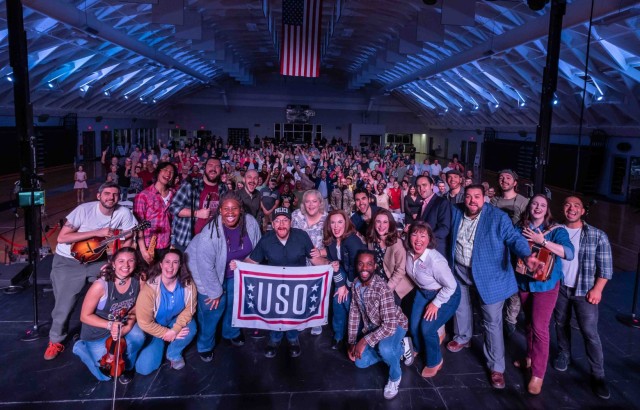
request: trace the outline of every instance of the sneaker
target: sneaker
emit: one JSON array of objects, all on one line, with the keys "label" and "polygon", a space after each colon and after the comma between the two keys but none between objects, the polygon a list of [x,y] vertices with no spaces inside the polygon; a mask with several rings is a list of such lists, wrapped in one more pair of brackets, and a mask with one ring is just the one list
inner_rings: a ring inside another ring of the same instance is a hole
[{"label": "sneaker", "polygon": [[322,328],[321,326],[311,327],[311,335],[316,336],[321,335],[322,333]]},{"label": "sneaker", "polygon": [[603,378],[597,378],[592,376],[591,382],[592,392],[600,398],[605,400],[610,398],[610,391],[608,386],[606,382]]},{"label": "sneaker", "polygon": [[333,339],[332,341],[331,348],[333,350],[343,350],[344,346],[344,342],[341,338],[341,340],[337,340]]},{"label": "sneaker", "polygon": [[241,332],[238,336],[232,339],[230,339],[231,344],[236,347],[240,347],[244,345],[245,343],[245,338],[243,333]]},{"label": "sneaker", "polygon": [[406,366],[409,366],[413,364],[415,356],[414,355],[414,349],[411,338],[409,337],[404,337],[402,340],[403,349],[404,349],[402,357]]},{"label": "sneaker", "polygon": [[554,361],[553,366],[555,370],[562,372],[566,371],[570,362],[570,358],[564,354],[560,353],[556,358]]},{"label": "sneaker", "polygon": [[125,385],[131,382],[134,376],[135,372],[134,370],[125,370],[119,377],[118,379],[119,383]]},{"label": "sneaker", "polygon": [[184,358],[179,358],[181,359],[173,360],[169,360],[170,362],[170,367],[175,370],[180,370],[184,368],[186,364]]},{"label": "sneaker", "polygon": [[388,382],[385,386],[384,391],[384,398],[388,400],[393,399],[398,393],[399,387],[400,381],[401,383],[401,378],[396,381],[395,382],[390,380]]},{"label": "sneaker", "polygon": [[205,352],[199,352],[200,359],[204,362],[211,362],[213,359],[214,354],[213,351],[209,351]]},{"label": "sneaker", "polygon": [[52,360],[56,358],[59,354],[60,353],[64,351],[65,349],[64,345],[60,343],[50,342],[49,342],[48,346],[45,352],[44,357],[45,360]]}]

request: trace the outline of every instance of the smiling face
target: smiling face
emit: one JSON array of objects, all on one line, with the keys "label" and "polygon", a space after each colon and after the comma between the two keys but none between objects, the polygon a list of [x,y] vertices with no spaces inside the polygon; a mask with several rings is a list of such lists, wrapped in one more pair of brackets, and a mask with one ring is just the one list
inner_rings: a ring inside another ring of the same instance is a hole
[{"label": "smiling face", "polygon": [[455,190],[461,186],[461,184],[462,180],[460,176],[456,174],[450,174],[446,176],[447,182],[448,186],[449,184],[450,190]]},{"label": "smiling face", "polygon": [[364,214],[365,213],[369,210],[370,204],[369,199],[366,193],[357,193],[355,197],[356,206],[360,212]]},{"label": "smiling face", "polygon": [[174,174],[174,169],[171,165],[167,165],[158,172],[158,182],[159,182],[163,185],[167,186],[172,184],[175,175]]},{"label": "smiling face", "polygon": [[177,275],[179,271],[180,267],[180,256],[173,252],[169,252],[162,258],[161,264],[162,278],[168,280],[174,279]]},{"label": "smiling face", "polygon": [[274,229],[279,239],[284,240],[288,238],[290,232],[291,226],[291,221],[288,217],[283,215],[280,215],[274,219],[272,223]]},{"label": "smiling face", "polygon": [[376,216],[374,223],[374,227],[376,231],[377,234],[381,237],[383,237],[388,234],[389,230],[389,225],[390,223],[387,215],[383,214],[380,214]]},{"label": "smiling face", "polygon": [[531,200],[529,206],[529,213],[532,220],[537,226],[542,222],[549,212],[548,207],[548,203],[545,197],[539,195],[535,195]]},{"label": "smiling face", "polygon": [[116,276],[122,279],[129,277],[134,271],[136,266],[136,261],[135,254],[131,252],[120,252],[116,257],[113,263]]},{"label": "smiling face", "polygon": [[356,263],[356,269],[360,280],[363,284],[367,285],[372,278],[376,268],[375,260],[372,254],[366,253],[362,253],[358,255]]},{"label": "smiling face", "polygon": [[430,181],[429,178],[424,177],[420,177],[416,182],[417,187],[419,195],[424,199],[426,199],[430,197],[433,193],[433,186]]},{"label": "smiling face", "polygon": [[517,184],[517,182],[510,173],[503,173],[499,175],[499,184],[503,192],[507,192],[513,190]]},{"label": "smiling face", "polygon": [[205,181],[211,184],[218,182],[222,169],[221,162],[217,159],[211,159],[207,161],[205,167],[205,171],[204,173]]},{"label": "smiling face", "polygon": [[563,211],[566,221],[567,225],[575,225],[581,223],[581,217],[585,214],[585,210],[582,202],[579,198],[575,197],[569,197],[565,199],[563,207]]},{"label": "smiling face", "polygon": [[317,195],[310,193],[304,197],[303,203],[306,212],[308,216],[312,217],[318,214],[320,207],[320,201]]},{"label": "smiling face", "polygon": [[331,230],[332,235],[336,238],[341,238],[345,231],[346,226],[346,222],[344,218],[341,214],[335,214],[330,217],[329,221],[329,225]]},{"label": "smiling face", "polygon": [[247,191],[251,193],[255,190],[258,184],[258,177],[259,179],[258,173],[254,170],[250,170],[246,172],[245,177],[245,183]]},{"label": "smiling face", "polygon": [[115,208],[119,200],[120,192],[119,188],[113,187],[109,187],[102,190],[102,192],[97,194],[97,198],[101,206],[107,210],[110,210]]},{"label": "smiling face", "polygon": [[238,224],[240,219],[241,211],[241,205],[236,200],[232,199],[227,199],[223,201],[220,207],[220,212],[222,219],[223,225],[229,228],[235,228]]},{"label": "smiling face", "polygon": [[466,189],[465,193],[464,200],[467,212],[467,216],[471,217],[475,216],[479,214],[484,204],[484,197],[482,189],[476,188]]},{"label": "smiling face", "polygon": [[425,229],[417,229],[412,232],[409,238],[410,244],[413,251],[416,256],[421,256],[428,247],[430,240],[428,233]]}]

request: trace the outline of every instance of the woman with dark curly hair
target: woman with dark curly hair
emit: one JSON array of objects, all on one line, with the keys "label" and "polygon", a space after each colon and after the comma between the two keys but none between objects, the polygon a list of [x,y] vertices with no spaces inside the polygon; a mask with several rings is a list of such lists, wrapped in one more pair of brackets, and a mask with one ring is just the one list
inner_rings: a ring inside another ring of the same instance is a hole
[{"label": "woman with dark curly hair", "polygon": [[245,339],[240,329],[232,326],[232,318],[234,283],[235,260],[243,260],[251,253],[261,236],[259,224],[254,217],[245,213],[242,200],[237,192],[228,191],[220,198],[220,204],[211,222],[190,242],[186,252],[188,256],[188,265],[196,285],[198,302],[197,312],[198,330],[197,347],[201,360],[208,363],[213,359],[216,330],[222,319],[222,337],[238,347],[244,345]]},{"label": "woman with dark curly hair", "polygon": [[107,338],[111,337],[115,340],[123,336],[128,346],[124,355],[125,363],[124,373],[120,376],[119,381],[123,384],[129,383],[133,375],[133,368],[138,354],[144,342],[144,333],[136,323],[135,306],[140,289],[139,272],[140,263],[135,249],[128,247],[123,247],[113,255],[110,262],[103,267],[98,277],[88,291],[83,302],[80,317],[82,324],[80,338],[73,347],[73,353],[79,357],[97,379],[101,381],[110,380],[110,376],[102,373],[99,366],[99,361],[107,352],[105,344]]},{"label": "woman with dark curly hair", "polygon": [[196,323],[192,319],[196,309],[197,301],[195,285],[185,263],[183,253],[176,249],[169,249],[163,256],[150,270],[146,284],[142,288],[136,305],[138,322],[141,329],[151,337],[140,352],[136,365],[136,371],[141,374],[147,375],[159,368],[161,364],[167,342],[166,356],[173,369],[179,370],[185,367],[185,363],[182,353],[196,335]]}]

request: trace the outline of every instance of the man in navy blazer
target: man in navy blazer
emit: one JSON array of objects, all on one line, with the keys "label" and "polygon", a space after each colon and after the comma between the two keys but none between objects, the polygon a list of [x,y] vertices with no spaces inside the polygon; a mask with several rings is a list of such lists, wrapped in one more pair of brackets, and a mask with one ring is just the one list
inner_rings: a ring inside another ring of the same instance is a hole
[{"label": "man in navy blazer", "polygon": [[423,205],[418,219],[426,222],[432,227],[434,235],[436,239],[436,248],[443,256],[447,256],[446,250],[451,227],[451,206],[447,200],[434,194],[434,181],[431,176],[421,175],[416,180],[416,185],[419,194],[423,200]]},{"label": "man in navy blazer", "polygon": [[491,383],[494,388],[505,388],[504,375],[505,368],[502,311],[505,299],[518,292],[510,255],[512,253],[525,260],[528,266],[535,267],[539,262],[531,253],[527,240],[514,228],[507,214],[484,202],[484,187],[480,185],[469,185],[465,191],[464,203],[453,205],[452,210],[452,222],[451,245],[448,257],[461,289],[461,301],[454,317],[454,339],[446,345],[449,351],[458,352],[469,345],[473,332],[473,315],[469,292],[478,293],[484,324],[484,351],[491,374]]}]

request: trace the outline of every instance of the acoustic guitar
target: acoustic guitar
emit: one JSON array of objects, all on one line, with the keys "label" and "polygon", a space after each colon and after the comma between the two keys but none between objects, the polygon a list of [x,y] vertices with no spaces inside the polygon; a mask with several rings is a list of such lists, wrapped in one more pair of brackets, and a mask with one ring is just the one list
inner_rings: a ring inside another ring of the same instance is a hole
[{"label": "acoustic guitar", "polygon": [[71,247],[71,255],[81,263],[90,263],[99,259],[105,252],[110,244],[118,240],[126,237],[132,233],[141,230],[149,228],[152,224],[148,221],[143,221],[143,222],[128,230],[122,231],[123,232],[114,231],[114,236],[106,238],[102,237],[94,237],[73,243]]}]

